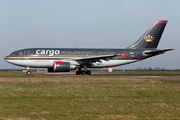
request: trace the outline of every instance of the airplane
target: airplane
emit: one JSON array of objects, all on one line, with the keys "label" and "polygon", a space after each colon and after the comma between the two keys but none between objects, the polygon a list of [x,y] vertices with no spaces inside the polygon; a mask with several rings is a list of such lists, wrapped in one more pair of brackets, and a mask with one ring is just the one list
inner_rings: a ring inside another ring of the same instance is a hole
[{"label": "airplane", "polygon": [[47,68],[49,73],[50,72],[70,72],[68,71],[73,70],[77,69],[76,74],[77,75],[91,75],[91,71],[87,69],[90,68],[102,68],[113,67],[123,65],[140,61],[145,59],[151,57],[162,54],[168,51],[175,50],[173,49],[167,49],[159,50],[161,49],[156,49],[160,40],[168,20],[157,20],[135,43],[123,49],[106,49],[98,48],[100,49],[86,48],[31,48],[18,50],[13,52],[9,55],[3,59],[10,63],[19,66],[26,67],[27,71],[27,75],[31,75],[31,70],[30,72],[29,68]]}]

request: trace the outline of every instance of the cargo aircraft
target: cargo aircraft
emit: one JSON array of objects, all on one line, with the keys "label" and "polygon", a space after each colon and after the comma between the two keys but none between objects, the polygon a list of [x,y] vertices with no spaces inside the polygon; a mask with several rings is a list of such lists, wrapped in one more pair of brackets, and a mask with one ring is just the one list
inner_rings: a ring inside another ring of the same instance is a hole
[{"label": "cargo aircraft", "polygon": [[167,51],[174,50],[172,49],[167,49],[159,50],[161,49],[156,49],[160,40],[164,30],[167,23],[167,20],[157,20],[139,39],[139,40],[130,46],[126,48],[122,49],[108,49],[78,48],[35,48],[23,49],[12,52],[12,53],[4,58],[6,61],[12,64],[24,67],[26,67],[27,71],[27,75],[31,74],[29,68],[47,68],[49,73],[50,72],[70,72],[68,71],[73,70],[77,69],[76,74],[77,75],[91,75],[91,71],[87,69],[90,68],[102,68],[118,66],[127,64],[135,62],[164,53]]}]

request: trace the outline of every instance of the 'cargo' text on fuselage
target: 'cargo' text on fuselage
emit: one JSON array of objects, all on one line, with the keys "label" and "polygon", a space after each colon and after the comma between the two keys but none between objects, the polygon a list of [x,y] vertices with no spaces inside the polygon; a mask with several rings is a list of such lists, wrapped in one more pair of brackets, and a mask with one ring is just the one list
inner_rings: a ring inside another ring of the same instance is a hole
[{"label": "'cargo' text on fuselage", "polygon": [[46,55],[49,54],[49,56],[58,55],[60,54],[60,50],[36,50],[36,54]]}]

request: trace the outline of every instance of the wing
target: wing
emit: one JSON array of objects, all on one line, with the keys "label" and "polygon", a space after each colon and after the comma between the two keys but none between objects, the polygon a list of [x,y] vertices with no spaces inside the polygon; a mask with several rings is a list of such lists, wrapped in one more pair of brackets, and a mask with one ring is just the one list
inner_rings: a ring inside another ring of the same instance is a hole
[{"label": "wing", "polygon": [[106,55],[94,56],[87,57],[77,58],[76,58],[72,60],[79,61],[86,60],[94,62],[99,61],[101,60],[99,59],[107,60],[108,61],[110,59],[114,59],[114,57],[118,56],[115,54],[108,54],[110,55]]}]

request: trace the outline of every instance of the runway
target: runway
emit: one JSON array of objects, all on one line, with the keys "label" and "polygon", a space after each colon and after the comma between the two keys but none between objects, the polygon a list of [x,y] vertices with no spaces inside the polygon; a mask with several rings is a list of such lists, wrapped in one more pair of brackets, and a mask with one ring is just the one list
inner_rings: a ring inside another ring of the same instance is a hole
[{"label": "runway", "polygon": [[[167,75],[155,74],[147,74],[149,75],[141,74],[114,74],[104,73],[98,72],[94,72],[90,75],[93,76],[117,76],[132,77],[142,77],[160,80],[166,80],[177,83],[180,83],[180,75],[178,74]],[[73,72],[69,72],[65,73],[67,72],[60,73],[62,72],[58,72],[56,73],[44,73],[47,75],[75,75],[75,73]],[[81,76],[80,74],[79,76]],[[86,76],[88,76],[87,74]]]}]

